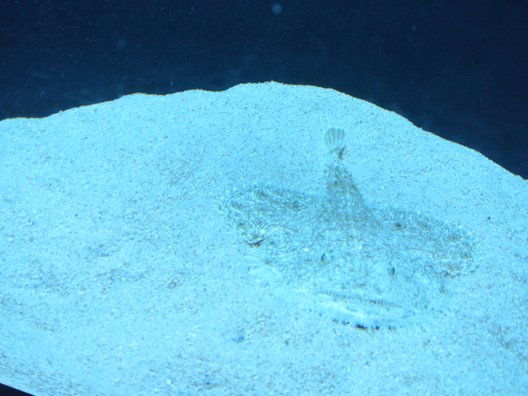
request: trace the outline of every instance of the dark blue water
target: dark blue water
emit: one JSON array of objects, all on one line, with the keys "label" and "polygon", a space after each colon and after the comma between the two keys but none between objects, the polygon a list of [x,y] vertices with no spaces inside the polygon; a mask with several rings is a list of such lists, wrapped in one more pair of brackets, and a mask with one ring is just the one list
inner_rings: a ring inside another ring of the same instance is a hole
[{"label": "dark blue water", "polygon": [[419,1],[391,2],[380,0],[338,1],[261,1],[241,0],[218,3],[214,1],[82,1],[5,1],[0,14],[0,119],[17,116],[44,116],[66,108],[108,100],[133,92],[166,93],[195,88],[222,90],[238,83],[274,80],[282,82],[330,87],[370,101],[404,115],[418,125],[444,137],[474,148],[513,172],[528,177],[526,122],[523,107],[528,101],[526,72],[528,68],[528,7],[524,1]]}]

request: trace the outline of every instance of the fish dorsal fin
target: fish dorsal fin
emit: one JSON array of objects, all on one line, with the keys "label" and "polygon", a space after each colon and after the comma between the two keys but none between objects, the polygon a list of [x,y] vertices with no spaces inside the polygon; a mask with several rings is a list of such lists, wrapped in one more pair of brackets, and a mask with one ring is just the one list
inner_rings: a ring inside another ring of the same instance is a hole
[{"label": "fish dorsal fin", "polygon": [[345,147],[345,130],[338,128],[330,128],[325,132],[324,136],[327,158],[327,173],[328,177],[327,182],[327,193],[330,195],[349,195],[349,190],[353,190],[356,194],[357,191],[351,175],[346,169],[342,160]]},{"label": "fish dorsal fin", "polygon": [[330,128],[325,132],[324,137],[325,144],[327,155],[331,156],[333,160],[334,159],[342,160],[346,148],[344,139],[346,134],[344,130],[340,128]]},{"label": "fish dorsal fin", "polygon": [[329,128],[324,135],[324,138],[328,160],[327,167],[327,181],[326,185],[327,203],[332,213],[339,214],[341,221],[349,222],[358,226],[364,224],[370,220],[369,211],[364,202],[360,192],[355,183],[352,175],[347,169],[342,159],[345,151],[345,130],[338,128]]}]

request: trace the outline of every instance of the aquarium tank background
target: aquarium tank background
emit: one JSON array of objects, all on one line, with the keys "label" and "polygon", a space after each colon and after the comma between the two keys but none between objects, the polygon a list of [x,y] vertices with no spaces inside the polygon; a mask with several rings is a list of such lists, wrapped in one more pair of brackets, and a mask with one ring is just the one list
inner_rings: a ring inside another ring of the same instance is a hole
[{"label": "aquarium tank background", "polygon": [[392,1],[374,0],[313,2],[298,0],[284,1],[236,0],[219,3],[208,1],[94,1],[93,2],[35,1],[4,1],[0,15],[0,119],[25,116],[42,117],[67,108],[110,100],[135,92],[164,94],[190,89],[223,90],[239,83],[268,81],[329,87],[372,102],[403,115],[419,127],[478,150],[513,173],[528,177],[526,118],[528,53],[526,39],[528,35],[527,7],[524,1]]},{"label": "aquarium tank background", "polygon": [[[3,1],[0,13],[0,120],[22,117],[44,117],[76,107],[110,101],[132,93],[167,94],[188,90],[222,91],[241,83],[275,82],[330,88],[367,101],[399,114],[420,128],[478,151],[513,174],[528,178],[528,136],[525,107],[528,102],[528,4],[521,0],[448,1],[434,0],[428,1],[340,0],[332,1],[274,0],[192,1],[122,1],[98,0],[82,2],[55,0]],[[261,234],[251,228],[282,216],[276,213],[277,202],[290,208],[300,204],[303,216],[314,202],[323,207],[327,202],[300,193],[271,188],[243,190],[226,196],[220,205],[228,220],[243,227],[241,241],[257,248],[267,237],[283,249],[298,242],[283,242],[290,236]],[[438,243],[464,234],[418,216],[405,214],[425,228],[432,224],[439,229],[433,242],[414,237],[408,244],[412,247],[429,243]],[[408,217],[388,211],[371,234],[395,224]],[[283,256],[276,258],[276,251],[266,246],[269,262],[284,264]],[[24,394],[2,384],[1,394]],[[345,152],[345,143],[338,142],[338,164]],[[377,329],[386,323],[373,321],[370,326]],[[264,215],[255,217],[255,207],[262,208]],[[331,256],[319,253],[321,264]],[[344,184],[343,189],[356,189],[355,184]],[[469,265],[459,272],[471,272],[474,268]],[[322,224],[329,228],[333,218]],[[354,147],[346,147],[346,152],[354,152]],[[305,238],[304,230],[294,230]],[[467,243],[461,236],[457,244]]]}]

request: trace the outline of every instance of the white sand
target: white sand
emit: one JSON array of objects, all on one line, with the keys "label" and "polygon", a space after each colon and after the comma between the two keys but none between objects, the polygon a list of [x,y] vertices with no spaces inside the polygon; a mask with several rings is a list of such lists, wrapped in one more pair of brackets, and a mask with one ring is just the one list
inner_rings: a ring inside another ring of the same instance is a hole
[{"label": "white sand", "polygon": [[[511,174],[478,153],[420,130],[402,117],[355,98],[322,88],[271,83],[242,85],[223,92],[190,91],[166,96],[131,95],[112,102],[70,110],[42,119],[12,119],[0,123],[0,382],[40,395],[143,395],[360,394],[528,394],[528,182]],[[222,195],[229,188],[271,183],[312,194],[323,194],[325,186],[323,133],[332,126],[347,129],[347,165],[365,199],[371,207],[390,206],[421,213],[465,227],[479,242],[474,256],[479,265],[476,272],[450,280],[440,302],[422,315],[419,321],[400,328],[366,331],[331,321],[316,308],[309,297],[284,285],[275,272],[265,269],[258,250],[245,244],[217,208]]]}]

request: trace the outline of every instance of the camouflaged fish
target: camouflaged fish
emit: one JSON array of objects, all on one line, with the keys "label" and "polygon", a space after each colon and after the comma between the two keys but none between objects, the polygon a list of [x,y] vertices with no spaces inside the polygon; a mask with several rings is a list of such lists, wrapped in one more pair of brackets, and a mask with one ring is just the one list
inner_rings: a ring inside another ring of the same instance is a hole
[{"label": "camouflaged fish", "polygon": [[392,209],[371,209],[365,203],[350,173],[342,162],[346,151],[344,130],[333,128],[325,133],[327,179],[325,196],[315,196],[277,186],[259,185],[243,190],[235,189],[227,192],[220,206],[227,219],[235,226],[242,240],[250,247],[261,249],[264,265],[272,266],[280,273],[285,286],[302,293],[323,313],[336,322],[353,325],[362,329],[394,328],[414,320],[427,310],[432,299],[440,297],[445,282],[450,278],[472,272],[476,266],[473,256],[474,243],[471,234],[459,227],[415,213]]}]

